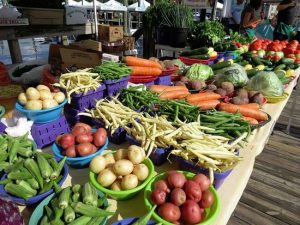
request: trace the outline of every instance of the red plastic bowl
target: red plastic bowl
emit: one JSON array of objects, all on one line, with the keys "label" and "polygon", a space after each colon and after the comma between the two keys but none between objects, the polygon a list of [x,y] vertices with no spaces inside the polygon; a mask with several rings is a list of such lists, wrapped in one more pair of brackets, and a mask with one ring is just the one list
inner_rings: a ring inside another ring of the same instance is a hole
[{"label": "red plastic bowl", "polygon": [[179,57],[180,60],[187,65],[192,65],[198,63],[204,64],[208,64],[212,61],[213,61],[218,57],[216,56],[214,57],[209,58],[211,59],[205,60],[195,59],[187,57]]}]

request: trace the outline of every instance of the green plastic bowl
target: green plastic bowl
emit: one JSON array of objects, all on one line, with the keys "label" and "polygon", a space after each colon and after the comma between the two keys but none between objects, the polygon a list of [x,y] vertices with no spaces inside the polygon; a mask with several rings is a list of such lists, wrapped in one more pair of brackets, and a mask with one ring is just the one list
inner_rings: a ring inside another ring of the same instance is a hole
[{"label": "green plastic bowl", "polygon": [[4,107],[0,105],[0,118],[2,118],[5,113],[5,108]]},{"label": "green plastic bowl", "polygon": [[111,198],[117,200],[126,200],[131,198],[138,194],[150,181],[154,176],[154,167],[152,162],[150,159],[146,159],[142,162],[148,167],[149,171],[149,175],[147,179],[145,180],[139,185],[137,187],[130,190],[120,191],[114,191],[110,189],[108,189],[100,185],[97,180],[97,174],[96,174],[91,171],[89,173],[90,182],[99,190],[104,193]]},{"label": "green plastic bowl", "polygon": [[[211,225],[212,223],[216,218],[220,211],[220,200],[216,190],[213,186],[210,186],[210,191],[213,193],[214,197],[214,201],[213,205],[209,208],[205,209],[205,216],[203,220],[197,225]],[[167,173],[163,173],[154,177],[147,185],[144,191],[144,200],[146,207],[149,211],[153,208],[153,204],[151,202],[150,196],[153,189],[153,186],[156,180],[166,179]],[[151,215],[156,221],[163,224],[164,225],[173,225],[173,224],[163,219],[155,212]],[[187,177],[185,178],[190,179],[196,174],[192,173],[183,171],[178,171],[178,172],[182,173]]]},{"label": "green plastic bowl", "polygon": [[[32,214],[30,218],[29,225],[37,225],[41,219],[43,215],[44,206],[48,205],[48,204],[53,197],[54,197],[55,193],[54,193],[50,195],[41,202],[39,204],[35,209]],[[106,218],[98,225],[105,225],[107,223],[108,217],[104,217]],[[107,208],[108,206],[108,202],[106,198],[104,202],[104,207]],[[104,197],[104,194],[102,192],[98,191],[98,196],[103,197]]]}]

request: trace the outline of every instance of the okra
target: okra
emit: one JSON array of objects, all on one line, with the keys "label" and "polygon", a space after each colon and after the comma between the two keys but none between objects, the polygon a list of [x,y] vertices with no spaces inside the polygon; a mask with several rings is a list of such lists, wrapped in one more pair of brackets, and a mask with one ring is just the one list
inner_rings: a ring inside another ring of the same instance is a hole
[{"label": "okra", "polygon": [[38,190],[39,189],[39,185],[37,181],[35,180],[37,179],[32,178],[30,179],[25,180],[30,184],[30,185],[33,189]]},{"label": "okra", "polygon": [[48,160],[53,159],[55,160],[53,155],[48,153],[44,152],[35,151],[34,154],[35,155],[39,154],[40,155],[41,155],[46,159]]},{"label": "okra", "polygon": [[58,207],[58,200],[59,202],[58,197],[53,197],[55,198],[51,199],[50,204],[53,210],[57,207]]},{"label": "okra", "polygon": [[7,192],[18,197],[22,198],[26,200],[31,197],[35,195],[36,195],[36,190],[35,190],[32,192],[29,191],[25,188],[20,185],[15,184],[11,183],[7,183],[4,188],[6,192]]},{"label": "okra", "polygon": [[7,155],[9,154],[5,152],[5,153],[0,154],[0,162],[6,161],[9,155]]},{"label": "okra", "polygon": [[78,202],[80,198],[80,194],[78,193],[76,193],[72,195],[72,201],[74,202]]},{"label": "okra", "polygon": [[52,173],[53,171],[52,167],[50,165],[46,159],[42,154],[38,153],[36,155],[38,164],[41,174],[44,179],[48,179]]},{"label": "okra", "polygon": [[41,189],[43,188],[43,179],[41,175],[41,173],[37,164],[36,161],[30,158],[29,158],[25,160],[24,165],[37,181],[38,182]]},{"label": "okra", "polygon": [[72,186],[72,189],[73,193],[80,193],[81,191],[81,185],[79,184],[74,184],[76,185]]},{"label": "okra", "polygon": [[17,140],[16,139],[13,143],[9,153],[9,162],[11,165],[14,161],[15,162],[17,155],[17,150],[19,146],[19,141]]},{"label": "okra", "polygon": [[93,192],[94,187],[89,183],[85,183],[82,189],[82,197],[83,203],[90,205],[94,205],[92,204],[96,201],[95,200],[97,201],[97,197],[96,196],[96,200]]},{"label": "okra", "polygon": [[0,154],[6,153],[8,148],[8,142],[5,140],[3,140],[0,146]]},{"label": "okra", "polygon": [[105,199],[103,196],[101,199],[100,197],[97,201],[97,206],[98,208],[102,207],[105,201]]},{"label": "okra", "polygon": [[4,179],[0,181],[0,185],[4,185],[12,182],[12,180],[5,178],[7,179]]},{"label": "okra", "polygon": [[58,205],[59,208],[64,209],[69,205],[70,198],[71,192],[71,187],[66,187],[68,188],[63,189],[60,194],[59,196]]},{"label": "okra", "polygon": [[67,157],[64,157],[58,164],[58,166],[52,173],[50,177],[52,179],[56,179],[60,174],[64,166],[65,160],[66,162]]},{"label": "okra", "polygon": [[104,217],[95,217],[93,218],[89,221],[87,225],[97,225],[101,224],[104,219]]},{"label": "okra", "polygon": [[51,159],[48,159],[49,164],[50,164],[54,171],[57,169],[58,165],[57,161],[53,158],[49,158]]},{"label": "okra", "polygon": [[2,170],[6,170],[7,167],[9,167],[9,163],[7,162],[0,162],[0,173]]},{"label": "okra", "polygon": [[27,158],[31,157],[33,153],[32,154],[32,150],[27,148],[21,147],[20,146],[17,150],[17,154],[21,155],[22,156]]},{"label": "okra", "polygon": [[80,217],[68,224],[69,225],[85,225],[93,218],[86,216],[80,216]]},{"label": "okra", "polygon": [[54,181],[53,185],[55,193],[58,194],[62,191],[62,188],[55,182]]},{"label": "okra", "polygon": [[36,190],[32,188],[30,184],[24,180],[21,180],[19,183],[19,185],[26,189],[28,192],[35,193],[34,195],[38,194],[37,193],[37,191]]},{"label": "okra", "polygon": [[72,222],[75,218],[75,216],[76,218],[75,213],[72,207],[70,206],[68,206],[68,207],[64,209],[64,221],[68,223]]},{"label": "okra", "polygon": [[54,218],[54,214],[51,208],[47,205],[44,206],[45,212],[49,220],[52,220]]},{"label": "okra", "polygon": [[79,213],[86,216],[95,217],[103,217],[108,216],[114,214],[111,212],[109,212],[105,210],[103,210],[94,206],[88,205],[81,202],[76,202],[78,203],[72,203],[72,207],[76,213]]},{"label": "okra", "polygon": [[47,215],[44,215],[41,220],[39,224],[40,225],[50,225]]},{"label": "okra", "polygon": [[7,166],[5,170],[5,173],[10,173],[10,172],[18,170],[22,167],[23,167],[23,162],[25,161],[21,160],[19,162],[15,163],[12,165]]},{"label": "okra", "polygon": [[32,148],[33,143],[32,142],[32,141],[28,139],[26,140],[25,140],[19,143],[20,148],[21,147],[28,148]]},{"label": "okra", "polygon": [[48,191],[53,187],[53,182],[55,181],[48,181],[50,182],[45,182],[42,189],[40,190],[39,194],[44,193]]},{"label": "okra", "polygon": [[135,225],[142,225],[147,224],[149,220],[150,220],[153,213],[156,207],[156,204],[147,214],[142,217],[140,217],[137,221],[132,224]]},{"label": "okra", "polygon": [[30,174],[22,172],[11,172],[6,176],[10,179],[14,179],[12,180],[21,179],[19,180],[24,179],[30,179],[34,177]]},{"label": "okra", "polygon": [[59,222],[57,221],[61,220],[62,215],[63,217],[64,210],[58,207],[54,207],[54,220],[53,220],[49,223],[53,223],[53,221]]}]

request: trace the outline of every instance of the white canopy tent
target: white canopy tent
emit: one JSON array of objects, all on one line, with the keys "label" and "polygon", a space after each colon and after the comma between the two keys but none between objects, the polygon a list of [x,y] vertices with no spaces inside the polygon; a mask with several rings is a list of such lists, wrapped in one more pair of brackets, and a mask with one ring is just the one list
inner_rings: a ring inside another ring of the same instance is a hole
[{"label": "white canopy tent", "polygon": [[150,3],[144,0],[141,0],[141,2],[140,7],[138,2],[137,2],[133,4],[128,6],[128,11],[143,12],[150,6]]},{"label": "white canopy tent", "polygon": [[122,4],[114,0],[109,0],[109,1],[104,3],[100,6],[100,10],[103,11],[125,11],[123,12],[127,11],[127,7]]}]

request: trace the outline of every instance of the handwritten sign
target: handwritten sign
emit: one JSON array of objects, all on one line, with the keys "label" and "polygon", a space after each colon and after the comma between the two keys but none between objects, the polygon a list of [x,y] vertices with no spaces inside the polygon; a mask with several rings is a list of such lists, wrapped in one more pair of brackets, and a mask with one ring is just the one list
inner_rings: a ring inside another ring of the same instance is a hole
[{"label": "handwritten sign", "polygon": [[20,26],[29,25],[28,19],[26,18],[16,19],[12,19],[0,18],[0,26]]}]

